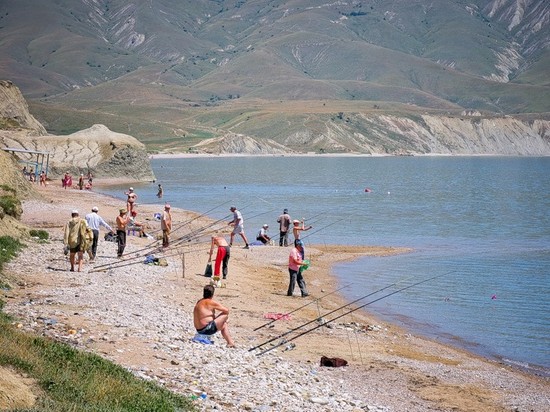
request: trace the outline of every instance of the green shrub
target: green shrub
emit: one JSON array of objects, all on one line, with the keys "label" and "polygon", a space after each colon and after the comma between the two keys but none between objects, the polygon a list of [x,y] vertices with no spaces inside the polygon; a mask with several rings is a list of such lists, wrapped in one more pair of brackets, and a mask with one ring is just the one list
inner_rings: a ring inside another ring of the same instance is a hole
[{"label": "green shrub", "polygon": [[31,229],[29,232],[30,236],[39,238],[41,240],[48,240],[49,238],[49,233],[46,231],[41,229],[37,230],[35,229]]},{"label": "green shrub", "polygon": [[0,271],[2,270],[3,264],[9,261],[22,249],[23,246],[24,245],[17,240],[9,236],[0,236]]},{"label": "green shrub", "polygon": [[2,195],[0,198],[0,208],[2,208],[6,214],[17,219],[21,218],[22,210],[21,202],[15,196],[7,195]]}]

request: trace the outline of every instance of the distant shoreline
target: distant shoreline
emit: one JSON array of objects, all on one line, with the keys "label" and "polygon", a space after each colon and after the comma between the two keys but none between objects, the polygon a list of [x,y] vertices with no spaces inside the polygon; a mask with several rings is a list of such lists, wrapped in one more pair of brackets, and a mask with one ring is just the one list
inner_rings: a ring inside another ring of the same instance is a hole
[{"label": "distant shoreline", "polygon": [[240,157],[244,158],[249,157],[264,157],[268,158],[301,157],[332,158],[360,157],[371,158],[406,157],[523,157],[550,157],[542,155],[533,156],[517,155],[495,154],[453,154],[435,153],[402,155],[398,154],[377,154],[355,153],[316,153],[310,152],[308,153],[270,154],[261,154],[227,153],[214,154],[198,153],[167,153],[149,154],[149,159],[168,159],[191,158],[233,158]]}]

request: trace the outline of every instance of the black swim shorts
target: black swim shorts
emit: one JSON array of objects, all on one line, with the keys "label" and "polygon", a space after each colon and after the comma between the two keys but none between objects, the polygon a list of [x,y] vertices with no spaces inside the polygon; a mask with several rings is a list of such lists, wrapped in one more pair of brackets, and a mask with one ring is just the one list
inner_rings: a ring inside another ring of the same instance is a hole
[{"label": "black swim shorts", "polygon": [[201,329],[197,329],[197,333],[204,335],[212,335],[216,333],[217,331],[217,327],[214,320],[213,320],[206,325],[206,326]]}]

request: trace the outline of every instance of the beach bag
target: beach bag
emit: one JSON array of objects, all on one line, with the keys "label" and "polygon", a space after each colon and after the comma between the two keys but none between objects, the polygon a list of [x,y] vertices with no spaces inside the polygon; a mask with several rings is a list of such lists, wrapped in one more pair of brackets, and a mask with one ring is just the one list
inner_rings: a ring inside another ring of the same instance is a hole
[{"label": "beach bag", "polygon": [[114,233],[110,233],[110,232],[105,234],[104,239],[106,241],[115,242],[117,241],[116,236]]},{"label": "beach bag", "polygon": [[341,358],[336,357],[332,358],[329,358],[325,356],[322,356],[320,362],[320,366],[331,367],[338,367],[347,366],[348,362],[345,360]]},{"label": "beach bag", "polygon": [[212,277],[212,265],[209,261],[209,263],[207,263],[204,274],[205,277]]},{"label": "beach bag", "polygon": [[83,243],[82,248],[83,251],[86,251],[91,248],[93,241],[93,237],[94,237],[92,229],[88,227],[86,227],[86,229]]}]

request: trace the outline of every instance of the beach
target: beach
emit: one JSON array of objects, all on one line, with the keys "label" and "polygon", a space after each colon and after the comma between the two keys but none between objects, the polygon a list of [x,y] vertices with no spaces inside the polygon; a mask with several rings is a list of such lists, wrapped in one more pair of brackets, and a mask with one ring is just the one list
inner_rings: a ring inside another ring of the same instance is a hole
[{"label": "beach", "polygon": [[[129,235],[125,258],[116,260],[116,244],[100,240],[96,262],[86,262],[82,272],[69,272],[67,259],[62,252],[62,228],[74,208],[84,217],[96,205],[100,214],[112,226],[123,201],[90,191],[64,190],[54,184],[44,188],[38,188],[41,198],[24,201],[22,222],[31,227],[49,230],[51,241],[44,243],[33,241],[5,270],[16,286],[2,292],[6,312],[14,316],[19,328],[58,339],[111,360],[145,379],[151,379],[184,396],[196,396],[199,409],[229,411],[251,410],[268,411],[541,411],[550,409],[548,380],[434,341],[420,337],[358,310],[324,326],[314,320],[346,303],[336,291],[340,286],[330,270],[335,263],[366,256],[383,256],[410,251],[405,249],[376,246],[313,245],[307,248],[312,265],[304,274],[310,294],[307,298],[286,296],[288,281],[288,248],[264,246],[243,250],[239,239],[231,250],[228,278],[224,287],[216,289],[215,298],[231,310],[229,328],[238,348],[228,348],[218,334],[212,346],[193,342],[192,309],[209,280],[203,276],[212,234],[228,236],[230,228],[225,221],[217,224],[195,212],[172,209],[175,230],[172,234],[173,246],[163,252],[155,252],[155,257],[166,257],[167,267],[143,264],[145,253],[152,251],[151,240]],[[280,334],[311,321],[305,329],[321,326],[260,356],[259,352],[271,347],[262,343],[272,339],[278,344]],[[140,204],[138,217],[150,226],[150,232],[156,237],[160,224],[152,218],[160,206]],[[343,358],[349,366],[333,368],[319,366],[321,356]],[[282,319],[254,331],[268,322],[267,314],[289,314],[291,319]],[[186,234],[199,231],[204,235],[191,242],[176,242]],[[352,306],[335,312],[330,318],[343,314]]]}]

